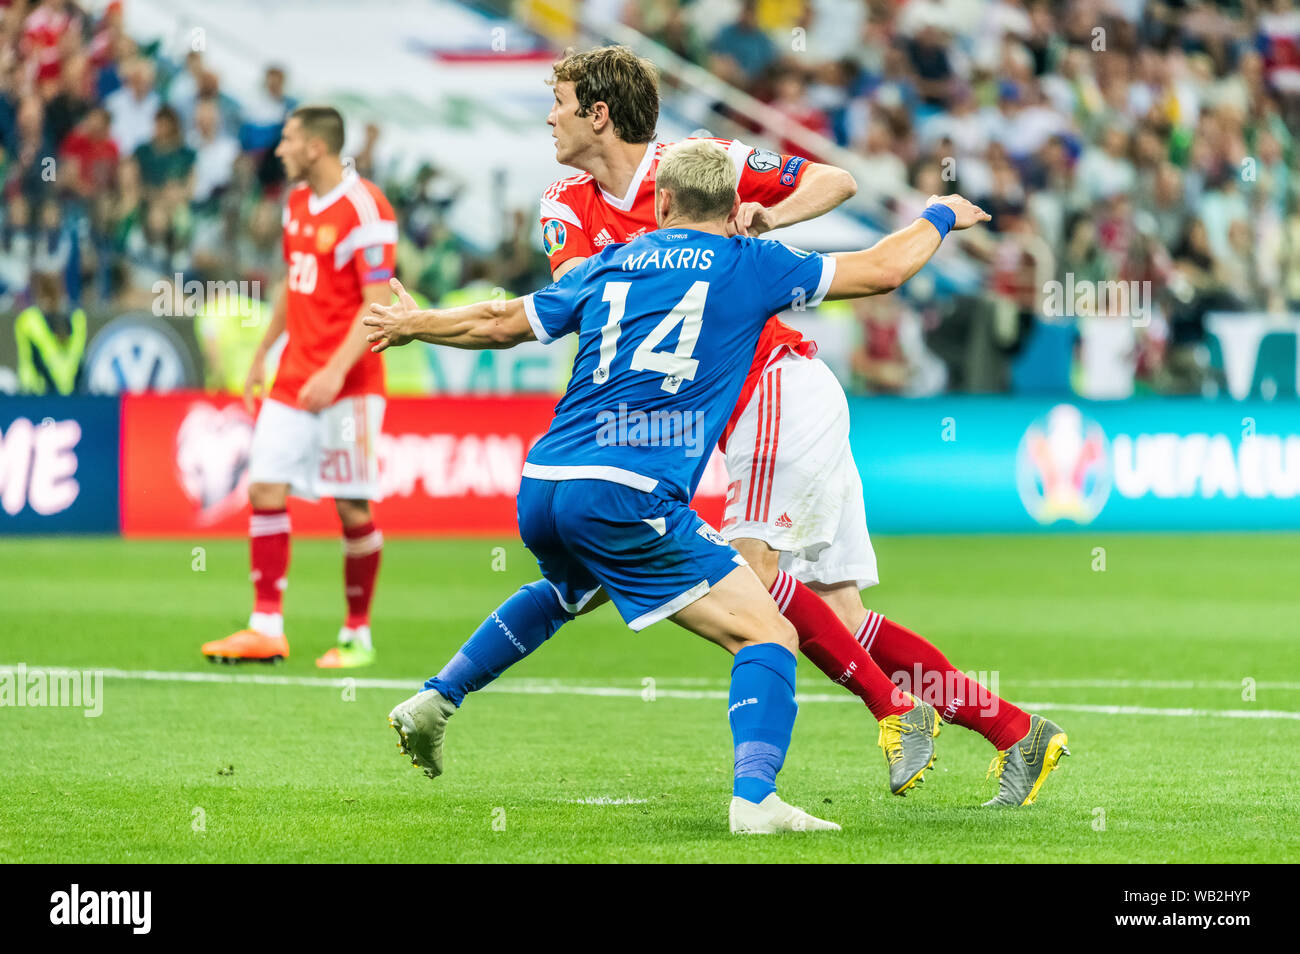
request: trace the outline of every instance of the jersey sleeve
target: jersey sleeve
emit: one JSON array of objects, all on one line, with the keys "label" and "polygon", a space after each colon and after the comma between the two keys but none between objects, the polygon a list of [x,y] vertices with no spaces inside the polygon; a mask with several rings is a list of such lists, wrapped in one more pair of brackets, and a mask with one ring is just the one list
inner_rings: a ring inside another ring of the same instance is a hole
[{"label": "jersey sleeve", "polygon": [[738,172],[738,194],[742,202],[756,202],[769,207],[787,197],[796,190],[809,161],[803,157],[779,154],[765,149],[753,148],[741,142],[733,140],[726,148]]},{"label": "jersey sleeve", "polygon": [[777,313],[793,307],[801,310],[818,306],[824,298],[834,277],[836,261],[833,257],[805,251],[775,240],[753,240],[756,245],[757,282],[769,313]]},{"label": "jersey sleeve", "polygon": [[578,330],[581,322],[580,297],[588,267],[587,262],[573,268],[558,280],[543,289],[525,296],[522,300],[530,326],[538,341],[547,344]]},{"label": "jersey sleeve", "polygon": [[549,191],[542,197],[540,209],[543,249],[548,258],[551,271],[567,260],[577,257],[591,257],[595,252],[594,246],[579,216],[571,205],[551,195]]},{"label": "jersey sleeve", "polygon": [[387,281],[394,276],[398,232],[395,214],[389,202],[378,189],[368,190],[374,205],[373,210],[368,209],[362,220],[340,242],[335,251],[336,268],[349,264],[355,270],[360,286]]}]

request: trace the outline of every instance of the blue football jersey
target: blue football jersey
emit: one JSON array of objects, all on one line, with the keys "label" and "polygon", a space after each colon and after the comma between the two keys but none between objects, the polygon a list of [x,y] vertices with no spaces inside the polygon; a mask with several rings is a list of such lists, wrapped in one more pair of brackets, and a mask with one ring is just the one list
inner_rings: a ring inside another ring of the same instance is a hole
[{"label": "blue football jersey", "polygon": [[760,332],[769,317],[789,307],[815,307],[826,294],[835,271],[833,258],[801,251],[772,240],[724,237],[685,228],[651,232],[625,244],[611,245],[523,301],[534,334],[545,344],[574,331],[580,335],[571,378],[549,429],[528,454],[523,475],[541,479],[604,479],[646,491],[660,489],[688,501],[732,412],[754,354]]}]

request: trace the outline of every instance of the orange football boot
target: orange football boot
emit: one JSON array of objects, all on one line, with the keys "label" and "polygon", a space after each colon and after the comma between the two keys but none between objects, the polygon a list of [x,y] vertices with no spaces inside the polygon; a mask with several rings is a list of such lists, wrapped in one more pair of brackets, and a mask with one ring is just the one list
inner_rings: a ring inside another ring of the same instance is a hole
[{"label": "orange football boot", "polygon": [[244,629],[226,638],[205,643],[202,647],[202,653],[213,662],[235,663],[245,661],[275,662],[285,659],[290,655],[287,640],[284,636],[272,636],[248,629]]}]

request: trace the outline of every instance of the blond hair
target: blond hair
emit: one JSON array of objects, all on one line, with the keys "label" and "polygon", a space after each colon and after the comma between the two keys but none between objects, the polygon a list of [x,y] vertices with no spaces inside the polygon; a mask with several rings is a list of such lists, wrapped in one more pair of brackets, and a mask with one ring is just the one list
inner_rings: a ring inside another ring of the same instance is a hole
[{"label": "blond hair", "polygon": [[707,221],[728,217],[736,198],[738,175],[732,160],[720,146],[709,139],[685,140],[670,147],[660,159],[656,174],[656,190],[667,189],[673,194],[672,213],[689,221]]}]

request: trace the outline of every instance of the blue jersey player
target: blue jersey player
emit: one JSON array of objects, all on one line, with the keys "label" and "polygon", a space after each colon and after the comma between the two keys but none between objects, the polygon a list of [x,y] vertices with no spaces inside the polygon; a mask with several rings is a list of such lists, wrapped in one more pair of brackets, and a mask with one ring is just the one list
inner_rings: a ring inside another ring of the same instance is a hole
[{"label": "blue jersey player", "polygon": [[[376,351],[414,339],[458,347],[506,347],[531,338],[547,343],[575,331],[580,336],[572,376],[550,428],[528,455],[517,500],[521,538],[538,560],[544,581],[522,590],[495,617],[496,626],[527,633],[533,648],[574,615],[608,597],[634,631],[666,618],[722,646],[734,655],[729,714],[735,748],[731,830],[739,833],[839,828],[781,801],[774,790],[794,721],[795,632],[743,559],[688,506],[709,455],[732,411],[767,317],[794,305],[813,307],[828,295],[854,297],[892,288],[925,263],[947,228],[967,226],[987,216],[958,198],[891,238],[893,255],[861,253],[832,257],[801,252],[777,242],[724,236],[737,204],[735,168],[723,151],[706,140],[676,146],[661,162],[656,178],[657,231],[602,250],[540,292],[509,302],[495,301],[453,310],[420,312],[399,287],[399,305],[371,309]],[[423,691],[397,706],[389,716],[408,755],[432,777],[440,773],[444,724],[466,691],[487,682],[514,660],[492,660],[475,651],[471,641]]]}]

